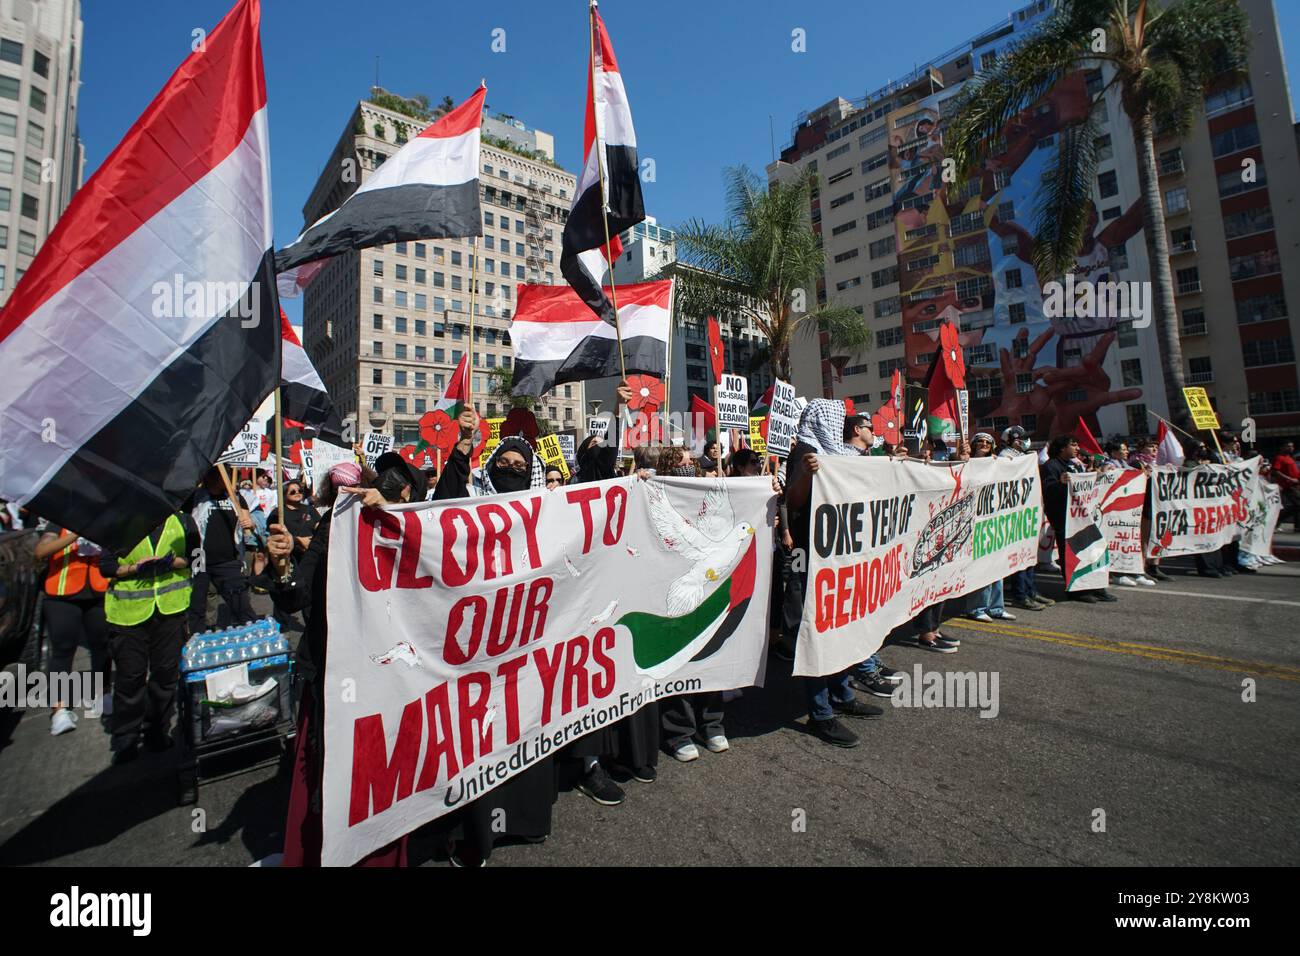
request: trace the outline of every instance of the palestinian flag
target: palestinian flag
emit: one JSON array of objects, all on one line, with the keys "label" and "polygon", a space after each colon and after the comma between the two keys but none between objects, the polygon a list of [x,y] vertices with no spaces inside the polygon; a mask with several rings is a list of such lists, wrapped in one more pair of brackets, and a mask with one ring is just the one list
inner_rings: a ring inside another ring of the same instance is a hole
[{"label": "palestinian flag", "polygon": [[0,314],[0,413],[5,435],[0,451],[0,496],[29,505],[33,511],[110,549],[128,549],[179,507],[279,380],[281,339],[274,269],[265,83],[259,34],[260,0],[241,0],[207,36],[205,47],[189,56],[70,204]]},{"label": "palestinian flag", "polygon": [[[616,327],[594,316],[575,290],[567,286],[518,285],[517,307],[510,329],[514,355],[513,394],[537,397],[559,384],[622,375]],[[623,352],[627,373],[643,373],[662,379],[665,375],[671,311],[672,280],[620,286],[617,291]]]},{"label": "palestinian flag", "polygon": [[434,410],[445,412],[454,422],[465,409],[469,392],[469,371],[468,367],[469,355],[468,349],[463,355],[441,396],[435,404]]},{"label": "palestinian flag", "polygon": [[323,382],[311,362],[283,311],[281,312],[282,349],[281,412],[284,424],[300,429],[311,429],[322,439],[342,447],[349,447],[342,434],[342,421],[330,398]]},{"label": "palestinian flag", "polygon": [[[561,273],[588,308],[612,327],[617,317],[610,297],[603,291],[601,283],[610,263],[615,262],[623,249],[617,235],[645,219],[634,130],[627,98],[610,39],[593,1],[590,10],[591,39],[584,137],[584,163],[575,192],[574,201],[562,235]],[[662,369],[651,374],[663,375]]]},{"label": "palestinian flag", "polygon": [[644,612],[631,612],[621,617],[615,625],[627,629],[632,636],[634,661],[638,671],[657,679],[672,673],[688,661],[701,661],[717,653],[741,623],[753,597],[756,578],[757,558],[757,541],[753,540],[732,573],[695,609],[679,617],[662,616]]},{"label": "palestinian flag", "polygon": [[425,129],[372,172],[338,209],[316,222],[276,256],[276,272],[285,272],[305,263],[342,253],[405,240],[478,236],[483,234],[479,184],[480,130],[486,87],[482,86],[466,101]]}]

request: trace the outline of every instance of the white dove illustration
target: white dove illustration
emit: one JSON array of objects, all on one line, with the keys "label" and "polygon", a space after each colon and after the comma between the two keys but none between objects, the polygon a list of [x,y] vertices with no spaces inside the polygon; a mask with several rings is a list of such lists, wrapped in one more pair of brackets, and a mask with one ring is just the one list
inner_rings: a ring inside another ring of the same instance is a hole
[{"label": "white dove illustration", "polygon": [[590,618],[589,625],[594,625],[602,622],[606,620],[612,615],[618,604],[618,600],[614,600],[602,611]]},{"label": "white dove illustration", "polygon": [[398,661],[404,663],[409,667],[419,667],[421,664],[418,653],[410,643],[402,641],[395,644],[388,650],[382,654],[369,656],[375,664],[384,665]]},{"label": "white dove illustration", "polygon": [[684,516],[668,502],[662,487],[653,481],[646,483],[652,523],[665,549],[676,553],[692,562],[691,568],[672,582],[666,594],[666,608],[674,616],[691,611],[703,601],[707,589],[725,578],[741,559],[755,530],[746,522],[736,522],[734,511],[724,484],[718,481],[705,494],[699,512],[689,517]]}]

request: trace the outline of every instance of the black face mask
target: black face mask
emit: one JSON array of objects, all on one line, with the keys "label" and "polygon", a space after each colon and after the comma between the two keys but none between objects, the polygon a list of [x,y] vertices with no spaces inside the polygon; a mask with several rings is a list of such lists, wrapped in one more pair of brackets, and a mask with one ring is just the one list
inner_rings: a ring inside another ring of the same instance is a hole
[{"label": "black face mask", "polygon": [[491,472],[491,479],[493,487],[499,492],[510,493],[525,490],[530,487],[530,474],[518,472],[497,465]]},{"label": "black face mask", "polygon": [[386,470],[378,476],[374,486],[389,503],[397,503],[401,501],[402,490],[410,485],[409,475],[404,474],[402,469],[395,467]]}]

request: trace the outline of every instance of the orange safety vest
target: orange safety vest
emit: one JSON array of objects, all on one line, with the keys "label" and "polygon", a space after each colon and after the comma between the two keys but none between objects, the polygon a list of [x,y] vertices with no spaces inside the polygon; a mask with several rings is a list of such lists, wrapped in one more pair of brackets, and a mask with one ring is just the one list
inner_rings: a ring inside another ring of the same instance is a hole
[{"label": "orange safety vest", "polygon": [[[110,582],[98,571],[98,557],[87,558],[77,554],[77,544],[75,542],[49,558],[44,588],[47,595],[56,597],[73,596],[78,594],[85,588],[88,578],[91,589],[96,592],[105,592]],[[61,529],[55,534],[63,534]]]}]

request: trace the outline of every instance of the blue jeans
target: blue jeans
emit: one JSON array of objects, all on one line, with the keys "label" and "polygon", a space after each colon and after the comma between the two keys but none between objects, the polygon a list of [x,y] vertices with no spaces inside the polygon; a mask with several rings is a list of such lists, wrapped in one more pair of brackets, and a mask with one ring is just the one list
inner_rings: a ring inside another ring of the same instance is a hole
[{"label": "blue jeans", "polygon": [[1000,580],[979,591],[979,605],[971,610],[971,614],[985,613],[995,618],[999,617],[1005,612],[1003,586],[1004,581]]},{"label": "blue jeans", "polygon": [[1005,579],[1006,593],[1014,599],[1034,598],[1037,594],[1035,582],[1035,573],[1033,568],[1027,568],[1009,576]]},{"label": "blue jeans", "polygon": [[812,720],[826,720],[835,716],[831,702],[845,703],[854,700],[855,696],[849,684],[849,670],[838,674],[825,677],[803,679],[809,715]]},{"label": "blue jeans", "polygon": [[869,681],[875,678],[883,664],[878,654],[873,654],[870,658],[849,669],[849,673],[853,676],[865,681]]}]

